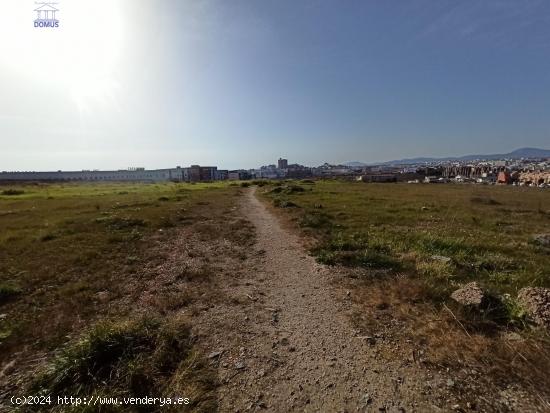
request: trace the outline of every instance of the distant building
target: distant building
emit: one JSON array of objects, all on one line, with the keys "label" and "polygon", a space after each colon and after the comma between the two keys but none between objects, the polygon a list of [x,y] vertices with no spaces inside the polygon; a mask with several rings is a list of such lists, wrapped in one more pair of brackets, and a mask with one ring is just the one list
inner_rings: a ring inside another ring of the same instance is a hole
[{"label": "distant building", "polygon": [[287,159],[279,158],[278,161],[278,169],[287,169],[288,167],[288,161]]},{"label": "distant building", "polygon": [[94,182],[98,181],[125,182],[131,181],[154,182],[163,181],[186,182],[213,181],[218,179],[217,167],[203,167],[195,165],[187,168],[178,167],[165,169],[147,170],[142,167],[123,170],[102,171],[98,170],[39,172],[26,171],[6,172],[0,172],[0,181],[89,181]]},{"label": "distant building", "polygon": [[226,180],[228,179],[228,175],[229,171],[227,170],[217,170],[217,176],[216,180]]},{"label": "distant building", "polygon": [[550,185],[550,171],[532,171],[528,172],[520,172],[518,179],[520,185],[537,186],[546,185]]},{"label": "distant building", "polygon": [[234,170],[228,172],[228,179],[231,180],[246,180],[251,179],[251,176],[249,172],[245,170]]},{"label": "distant building", "polygon": [[505,171],[502,171],[498,173],[497,180],[497,184],[507,184],[511,183],[511,176],[509,172]]},{"label": "distant building", "polygon": [[291,164],[293,165],[288,165],[287,170],[286,177],[289,178],[305,178],[312,177],[312,172],[311,168],[303,166],[304,165],[295,164]]},{"label": "distant building", "polygon": [[393,182],[397,182],[397,175],[393,174],[370,174],[366,175],[362,175],[357,179],[364,182],[374,183]]},{"label": "distant building", "polygon": [[189,182],[212,181],[217,179],[217,167],[207,166],[192,165],[191,167],[185,169],[184,177],[183,181]]}]

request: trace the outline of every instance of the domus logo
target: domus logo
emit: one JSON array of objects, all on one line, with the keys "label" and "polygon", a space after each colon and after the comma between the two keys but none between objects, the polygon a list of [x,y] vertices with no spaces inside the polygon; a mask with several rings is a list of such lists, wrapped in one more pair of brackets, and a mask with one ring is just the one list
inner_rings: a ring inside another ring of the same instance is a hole
[{"label": "domus logo", "polygon": [[54,6],[58,4],[57,3],[46,2],[48,3],[36,3],[37,7],[34,11],[37,13],[36,18],[34,21],[34,27],[41,28],[47,28],[49,27],[54,28],[59,27],[59,21],[56,17],[56,14],[59,10]]}]

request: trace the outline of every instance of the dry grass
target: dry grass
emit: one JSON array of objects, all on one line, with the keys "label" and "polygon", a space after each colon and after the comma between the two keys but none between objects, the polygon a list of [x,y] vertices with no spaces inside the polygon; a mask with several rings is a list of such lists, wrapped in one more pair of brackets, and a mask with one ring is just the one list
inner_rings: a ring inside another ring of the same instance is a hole
[{"label": "dry grass", "polygon": [[[475,320],[460,307],[452,304],[435,306],[421,281],[405,277],[399,277],[383,280],[372,280],[358,288],[355,300],[365,313],[375,315],[371,317],[354,317],[357,324],[367,335],[386,330],[389,335],[399,335],[412,341],[416,360],[423,365],[440,370],[449,370],[454,374],[477,372],[477,381],[490,385],[499,387],[516,386],[532,391],[543,399],[549,400],[550,394],[550,337],[539,331],[524,331],[522,335],[513,330],[504,330],[490,319],[480,318]],[[389,327],[393,318],[399,319],[401,328],[397,332]]]},{"label": "dry grass", "polygon": [[[32,387],[68,394],[78,390],[81,394],[137,395],[137,384],[154,395],[183,393],[192,400],[192,411],[212,411],[215,407],[215,376],[193,344],[192,317],[206,301],[209,305],[225,298],[218,287],[217,273],[224,259],[231,259],[232,254],[246,255],[246,250],[254,239],[252,226],[246,221],[234,217],[240,189],[220,184],[50,185],[26,185],[21,195],[0,197],[0,312],[7,314],[0,322],[0,363],[16,362],[2,380],[3,387],[11,394],[21,393],[37,367],[36,356],[48,360],[46,373],[40,368],[41,379]],[[116,357],[105,364],[101,354]],[[183,321],[179,316],[182,312],[191,317]],[[67,406],[54,411],[71,411]],[[112,353],[114,346],[119,349],[119,353]],[[165,347],[176,345],[171,351]]]}]

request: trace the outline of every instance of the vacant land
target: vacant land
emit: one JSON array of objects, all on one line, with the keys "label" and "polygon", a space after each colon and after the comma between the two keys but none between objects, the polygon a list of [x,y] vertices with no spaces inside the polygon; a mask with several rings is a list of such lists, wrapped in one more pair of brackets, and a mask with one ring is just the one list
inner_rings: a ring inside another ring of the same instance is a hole
[{"label": "vacant land", "polygon": [[[302,181],[263,186],[264,196],[306,236],[305,242],[319,263],[348,267],[356,304],[355,323],[367,336],[397,336],[413,344],[407,351],[423,365],[453,371],[453,385],[464,394],[474,391],[479,394],[513,388],[533,394],[547,409],[549,397],[550,344],[546,333],[534,328],[515,300],[518,289],[529,286],[550,286],[550,252],[533,241],[533,235],[550,232],[550,192],[536,189],[463,185],[370,184],[336,181]],[[462,308],[450,299],[451,292],[471,281],[477,281],[499,302],[478,312]],[[495,402],[496,397],[484,408],[497,410],[507,408]]]},{"label": "vacant land", "polygon": [[[549,286],[550,254],[532,239],[534,234],[550,232],[549,193],[527,188],[421,185],[383,185],[333,181],[294,181],[247,184],[34,184],[0,187],[0,411],[13,411],[9,396],[42,394],[89,397],[189,397],[190,406],[88,406],[84,411],[410,411],[547,411],[549,406],[550,345],[547,333],[535,327],[515,301],[517,291],[524,286]],[[468,311],[450,300],[451,291],[471,280],[479,281],[499,303],[479,311]],[[41,410],[57,412],[83,411],[81,406],[41,405]]]},{"label": "vacant land", "polygon": [[195,347],[191,329],[192,315],[205,301],[211,303],[225,299],[218,294],[216,273],[219,258],[233,258],[240,263],[254,235],[247,223],[235,214],[239,189],[228,185],[210,184],[126,184],[34,185],[0,188],[0,330],[1,396],[47,393],[90,397],[94,395],[125,396],[183,394],[193,400],[193,409],[210,412],[217,403],[213,392],[216,376],[203,362]]}]

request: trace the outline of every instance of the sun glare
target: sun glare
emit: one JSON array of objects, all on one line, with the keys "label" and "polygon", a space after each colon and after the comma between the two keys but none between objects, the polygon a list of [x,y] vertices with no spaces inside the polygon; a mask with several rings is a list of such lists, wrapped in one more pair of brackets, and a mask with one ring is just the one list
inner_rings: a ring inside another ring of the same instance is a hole
[{"label": "sun glare", "polygon": [[105,109],[109,106],[116,106],[117,81],[115,71],[120,62],[120,55],[124,40],[124,24],[119,2],[106,0],[96,0],[92,2],[81,0],[59,1],[55,6],[59,10],[55,16],[59,21],[59,27],[33,27],[33,21],[37,12],[33,10],[41,5],[29,2],[9,1],[9,14],[12,18],[8,24],[1,25],[0,33],[3,40],[0,47],[1,55],[0,60],[4,66],[10,67],[16,76],[25,76],[27,81],[38,87],[54,88],[73,100],[79,111],[88,113],[96,109]]}]

